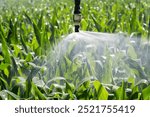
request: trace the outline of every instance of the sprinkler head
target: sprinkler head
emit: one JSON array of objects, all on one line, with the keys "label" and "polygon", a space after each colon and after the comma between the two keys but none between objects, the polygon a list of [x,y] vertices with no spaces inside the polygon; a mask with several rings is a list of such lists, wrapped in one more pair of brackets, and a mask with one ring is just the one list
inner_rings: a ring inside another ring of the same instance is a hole
[{"label": "sprinkler head", "polygon": [[75,5],[73,19],[75,28],[75,32],[79,32],[79,29],[81,20],[81,16],[80,12],[81,14],[80,9],[80,0],[75,0]]},{"label": "sprinkler head", "polygon": [[79,30],[81,19],[81,14],[74,14],[73,19],[74,20],[75,32],[79,32]]}]

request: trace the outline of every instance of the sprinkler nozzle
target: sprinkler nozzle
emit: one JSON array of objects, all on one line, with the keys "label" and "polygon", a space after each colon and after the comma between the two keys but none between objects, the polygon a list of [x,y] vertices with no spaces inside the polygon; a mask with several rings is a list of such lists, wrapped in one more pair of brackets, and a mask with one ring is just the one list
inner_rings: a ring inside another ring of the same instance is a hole
[{"label": "sprinkler nozzle", "polygon": [[79,30],[81,19],[81,14],[74,14],[73,17],[75,29],[75,32],[79,32]]}]

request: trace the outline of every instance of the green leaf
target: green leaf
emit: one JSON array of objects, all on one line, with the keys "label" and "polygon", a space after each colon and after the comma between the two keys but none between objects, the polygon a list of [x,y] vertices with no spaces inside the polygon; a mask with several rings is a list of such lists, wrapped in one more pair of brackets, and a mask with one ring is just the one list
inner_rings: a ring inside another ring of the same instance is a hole
[{"label": "green leaf", "polygon": [[101,30],[101,26],[100,25],[94,16],[91,15],[92,18],[95,24],[95,26],[98,32],[102,31]]},{"label": "green leaf", "polygon": [[92,95],[93,91],[92,94],[90,90],[91,90],[90,83],[90,81],[88,81],[84,82],[84,83],[79,86],[81,87],[76,88],[75,93],[75,94],[77,98],[77,99],[81,100],[85,99],[83,100],[89,100]]},{"label": "green leaf", "polygon": [[9,71],[6,67],[6,69],[4,69],[4,73],[8,78],[9,76]]},{"label": "green leaf", "polygon": [[18,100],[21,98],[19,96],[14,93],[11,93],[13,92],[6,90],[4,90],[2,91],[8,95],[7,97],[9,97],[7,99],[11,100],[9,99]]},{"label": "green leaf", "polygon": [[6,63],[11,64],[11,60],[8,47],[5,39],[1,32],[0,31],[0,36],[2,43],[2,52],[4,56],[4,59]]},{"label": "green leaf", "polygon": [[28,53],[28,51],[26,43],[24,39],[23,35],[20,35],[20,40],[26,52]]},{"label": "green leaf", "polygon": [[141,79],[141,80],[137,82],[135,86],[138,86],[140,91],[140,92],[145,88],[149,86],[149,82],[147,80],[143,79]]},{"label": "green leaf", "polygon": [[0,70],[4,70],[10,66],[10,64],[6,63],[1,63],[0,66]]},{"label": "green leaf", "polygon": [[88,80],[84,82],[82,82],[78,87],[77,85],[78,89],[77,87],[78,92],[82,92],[86,90],[90,87],[90,81]]},{"label": "green leaf", "polygon": [[3,56],[0,55],[0,61],[3,61],[4,60]]},{"label": "green leaf", "polygon": [[39,29],[36,23],[35,22],[34,20],[33,22],[33,26],[35,35],[38,43],[40,47],[42,46],[41,43],[42,39],[41,41],[41,34]]},{"label": "green leaf", "polygon": [[[18,43],[17,30],[17,22],[13,22],[14,17],[13,16],[11,20],[10,18],[9,25],[9,30],[8,35],[6,39],[8,40],[6,41],[13,44],[17,44]],[[15,19],[17,19],[16,17]]]},{"label": "green leaf", "polygon": [[128,80],[128,84],[130,84],[130,88],[133,88],[135,85],[135,78],[131,77],[129,77]]},{"label": "green leaf", "polygon": [[38,97],[39,100],[46,100],[47,99],[46,96],[45,97],[42,93],[33,82],[32,85],[32,90],[31,91],[34,97]]},{"label": "green leaf", "polygon": [[41,12],[41,15],[39,21],[38,19],[38,24],[37,25],[40,31],[43,25],[43,12]]},{"label": "green leaf", "polygon": [[150,84],[149,86],[144,89],[143,88],[142,95],[143,99],[146,100],[150,100]]},{"label": "green leaf", "polygon": [[9,89],[9,85],[5,79],[1,77],[0,76],[0,81],[4,83],[5,86],[3,86],[7,89]]},{"label": "green leaf", "polygon": [[29,54],[27,55],[25,60],[28,62],[31,62],[33,58],[31,53],[27,53]]},{"label": "green leaf", "polygon": [[137,99],[135,100],[139,99],[138,100],[140,99],[139,93],[140,95],[138,86],[136,86],[132,89],[132,93],[130,97],[130,101],[131,100]]},{"label": "green leaf", "polygon": [[30,65],[33,65],[34,68],[32,69],[26,80],[26,98],[29,98],[31,93],[32,85],[32,80],[34,76],[35,78],[35,75],[39,72],[40,68],[41,67],[37,66],[33,63],[31,63],[29,62]]},{"label": "green leaf", "polygon": [[100,100],[107,100],[108,98],[108,93],[106,89],[104,87],[100,82],[96,80],[96,81],[93,82],[94,86],[94,87],[96,90],[97,99]]},{"label": "green leaf", "polygon": [[81,26],[82,30],[86,30],[88,26],[88,24],[85,19],[82,19],[81,22]]},{"label": "green leaf", "polygon": [[14,49],[14,53],[17,58],[18,56],[18,55],[21,51],[22,47],[18,46],[20,45],[10,44],[12,45]]},{"label": "green leaf", "polygon": [[140,79],[146,79],[147,81],[147,74],[146,76],[145,72],[142,68],[140,64],[135,60],[130,58],[127,58],[125,61],[126,64],[129,65],[130,69],[132,69],[132,70],[136,76]]},{"label": "green leaf", "polygon": [[47,81],[46,85],[49,86],[56,82],[58,83],[61,82],[66,82],[66,79],[63,77],[56,77]]},{"label": "green leaf", "polygon": [[91,78],[84,78],[78,83],[77,88],[84,84],[86,84],[84,85],[88,87],[91,80],[93,80],[93,77],[89,77]]},{"label": "green leaf", "polygon": [[123,81],[121,86],[115,91],[116,99],[119,100],[126,100],[127,98],[125,89],[125,85],[124,81]]},{"label": "green leaf", "polygon": [[7,98],[6,92],[5,94],[4,91],[0,91],[0,100],[6,100]]},{"label": "green leaf", "polygon": [[130,45],[128,48],[127,53],[129,57],[133,59],[137,59],[137,55],[133,46]]},{"label": "green leaf", "polygon": [[66,92],[69,92],[67,93],[72,94],[72,92],[73,92],[75,88],[74,85],[68,82],[66,82]]}]

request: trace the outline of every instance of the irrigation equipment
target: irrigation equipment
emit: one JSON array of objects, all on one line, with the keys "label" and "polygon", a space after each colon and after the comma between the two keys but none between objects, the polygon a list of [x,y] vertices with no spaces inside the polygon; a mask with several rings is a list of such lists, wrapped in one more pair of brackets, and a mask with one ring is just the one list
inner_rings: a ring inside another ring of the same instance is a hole
[{"label": "irrigation equipment", "polygon": [[63,37],[62,41],[58,44],[53,52],[53,54],[49,64],[50,65],[49,76],[53,78],[54,77],[65,77],[67,80],[76,84],[84,79],[96,79],[106,84],[112,84],[119,85],[123,80],[126,81],[131,77],[137,82],[142,79],[147,80],[147,76],[142,68],[143,63],[142,62],[142,56],[140,56],[140,54],[143,50],[139,50],[133,47],[137,46],[136,41],[128,36],[122,33],[114,34],[97,32],[87,31],[79,31],[80,24],[81,18],[80,4],[80,0],[75,0],[74,20],[75,28],[75,33],[70,34],[65,37]]},{"label": "irrigation equipment", "polygon": [[81,15],[80,12],[81,14],[80,9],[80,0],[75,0],[75,3],[74,14],[73,18],[75,27],[75,32],[79,32],[80,23],[81,19]]}]

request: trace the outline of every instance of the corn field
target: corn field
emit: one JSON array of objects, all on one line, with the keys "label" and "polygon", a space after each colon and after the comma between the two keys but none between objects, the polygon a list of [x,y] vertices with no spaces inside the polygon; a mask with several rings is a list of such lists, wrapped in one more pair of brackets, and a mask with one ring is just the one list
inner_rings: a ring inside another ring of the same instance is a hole
[{"label": "corn field", "polygon": [[[62,60],[66,62],[61,62],[58,64],[48,65],[52,62],[51,58],[56,55],[51,53],[57,44],[63,40],[63,36],[74,32],[73,16],[74,4],[74,0],[4,0],[0,0],[0,99],[3,100],[150,100],[150,45],[149,41],[150,37],[150,0],[81,0],[81,7],[82,17],[80,30],[85,31],[89,31],[107,33],[113,34],[121,32],[130,37],[134,37],[135,41],[138,46],[131,46],[128,52],[132,59],[126,60],[126,66],[130,66],[128,70],[132,73],[126,80],[122,80],[118,83],[114,83],[112,79],[112,69],[109,63],[113,63],[106,52],[106,62],[103,66],[103,71],[99,77],[103,77],[112,81],[109,83],[102,82],[97,78],[91,78],[91,74],[96,71],[90,71],[86,65],[83,67],[77,66],[69,59],[69,55],[73,47],[68,48],[68,53]],[[139,66],[137,59],[142,54],[142,59],[143,64]],[[52,73],[51,68],[55,66],[57,71],[53,72]],[[141,52],[139,56],[137,48],[141,48]],[[75,76],[80,78],[83,80],[75,80]],[[135,81],[137,77],[139,80]]]}]

